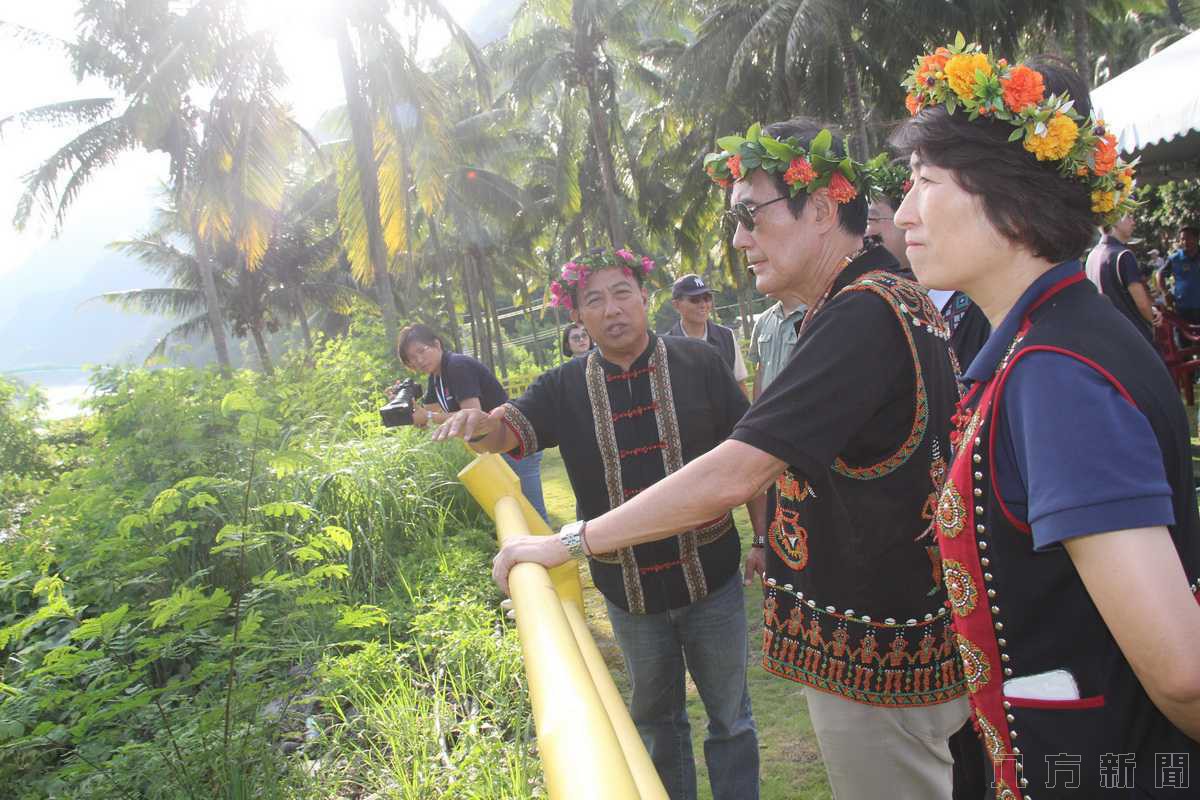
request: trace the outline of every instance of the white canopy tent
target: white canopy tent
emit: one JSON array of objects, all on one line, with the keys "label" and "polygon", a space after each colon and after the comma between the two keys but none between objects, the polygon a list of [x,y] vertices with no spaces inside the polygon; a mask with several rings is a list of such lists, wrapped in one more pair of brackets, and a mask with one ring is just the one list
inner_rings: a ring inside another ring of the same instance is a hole
[{"label": "white canopy tent", "polygon": [[1091,96],[1096,114],[1118,138],[1119,149],[1127,157],[1137,155],[1142,158],[1139,180],[1152,179],[1157,167],[1170,165],[1170,174],[1162,174],[1162,179],[1193,175],[1200,167],[1200,31],[1192,33],[1092,91]]}]

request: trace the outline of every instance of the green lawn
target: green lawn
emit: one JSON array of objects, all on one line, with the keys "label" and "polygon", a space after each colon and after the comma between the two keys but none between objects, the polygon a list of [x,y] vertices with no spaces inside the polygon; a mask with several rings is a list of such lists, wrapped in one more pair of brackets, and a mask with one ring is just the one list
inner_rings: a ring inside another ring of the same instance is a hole
[{"label": "green lawn", "polygon": [[[811,728],[801,687],[797,684],[771,675],[760,667],[758,655],[761,641],[761,595],[751,590],[746,597],[746,612],[750,627],[749,685],[759,734],[763,800],[818,800],[831,797],[816,740]],[[612,671],[617,684],[625,691],[627,686],[621,655],[612,635],[602,598],[592,585],[586,570],[582,570],[586,611],[593,634]],[[542,469],[546,507],[555,526],[575,519],[575,501],[558,450],[545,452]],[[699,778],[701,798],[711,798],[702,754],[706,720],[702,703],[689,679],[688,686],[689,707]],[[744,548],[749,546],[750,526],[744,508],[735,513]]]}]

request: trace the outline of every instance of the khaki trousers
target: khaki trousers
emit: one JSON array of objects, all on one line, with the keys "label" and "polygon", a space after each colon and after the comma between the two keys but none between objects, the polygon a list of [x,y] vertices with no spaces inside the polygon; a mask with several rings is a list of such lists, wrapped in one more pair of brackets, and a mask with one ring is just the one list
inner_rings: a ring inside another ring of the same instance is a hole
[{"label": "khaki trousers", "polygon": [[952,760],[947,740],[962,727],[970,714],[967,697],[932,706],[913,708],[887,708],[863,704],[807,687],[804,692],[835,800],[872,800],[879,798],[902,800],[952,800]]}]

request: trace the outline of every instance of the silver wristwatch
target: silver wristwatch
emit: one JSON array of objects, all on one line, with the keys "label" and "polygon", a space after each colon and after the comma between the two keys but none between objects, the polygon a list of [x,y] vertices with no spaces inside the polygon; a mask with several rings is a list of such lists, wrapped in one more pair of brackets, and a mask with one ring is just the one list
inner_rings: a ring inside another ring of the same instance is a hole
[{"label": "silver wristwatch", "polygon": [[560,540],[567,549],[573,559],[581,560],[587,557],[584,547],[584,542],[583,538],[586,521],[575,521],[562,527],[558,536]]}]

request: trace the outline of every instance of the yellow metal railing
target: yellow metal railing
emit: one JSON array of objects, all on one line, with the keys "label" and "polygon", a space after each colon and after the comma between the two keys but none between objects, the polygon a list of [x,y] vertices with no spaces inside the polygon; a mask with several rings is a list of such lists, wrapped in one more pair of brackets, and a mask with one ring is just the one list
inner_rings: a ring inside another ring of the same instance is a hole
[{"label": "yellow metal railing", "polygon": [[[583,613],[581,584],[576,563],[570,562],[550,570],[533,563],[517,564],[510,573],[509,584],[521,645],[546,785],[551,800],[667,800],[666,792],[587,626]],[[517,476],[498,455],[480,455],[459,473],[460,480],[496,523],[499,542],[525,534],[548,535],[553,532],[521,493]]]}]

